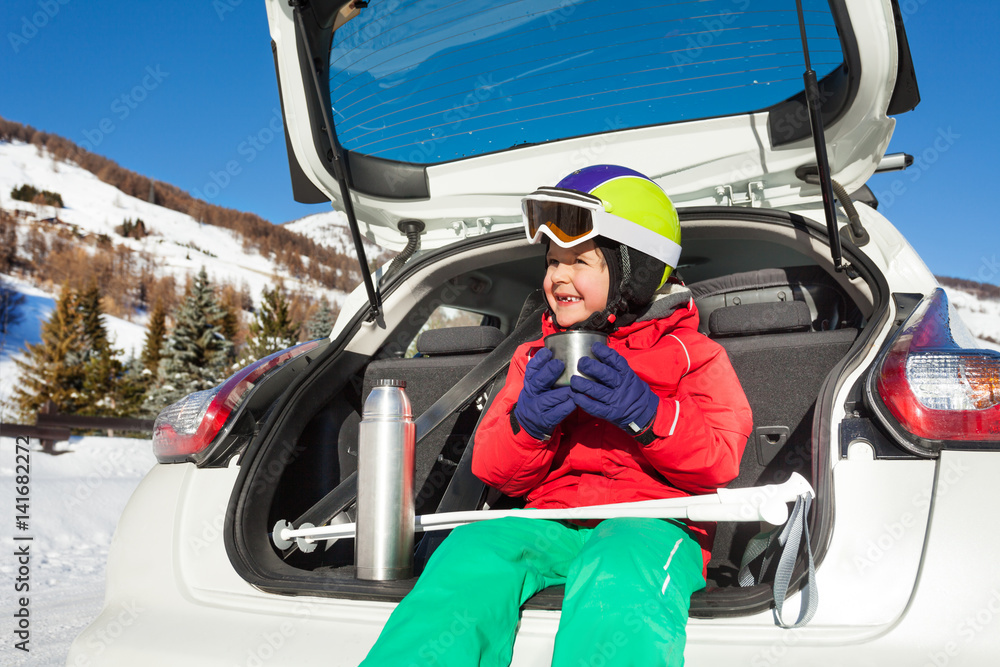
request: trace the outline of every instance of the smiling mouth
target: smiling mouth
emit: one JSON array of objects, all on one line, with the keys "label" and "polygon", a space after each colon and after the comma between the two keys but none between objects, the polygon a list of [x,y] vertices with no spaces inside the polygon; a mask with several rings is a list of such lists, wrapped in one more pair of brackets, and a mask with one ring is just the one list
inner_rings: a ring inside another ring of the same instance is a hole
[{"label": "smiling mouth", "polygon": [[558,295],[555,297],[558,304],[563,305],[571,305],[582,302],[582,298],[574,296],[562,296]]}]

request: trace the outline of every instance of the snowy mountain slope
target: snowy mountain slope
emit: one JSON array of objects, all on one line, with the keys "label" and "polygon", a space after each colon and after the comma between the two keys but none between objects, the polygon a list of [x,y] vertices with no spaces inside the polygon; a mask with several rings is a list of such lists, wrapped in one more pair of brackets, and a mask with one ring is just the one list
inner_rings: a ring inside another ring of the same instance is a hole
[{"label": "snowy mountain slope", "polygon": [[[75,164],[57,161],[33,145],[19,142],[0,142],[0,206],[6,210],[20,212],[17,222],[19,253],[24,260],[28,258],[25,242],[30,228],[38,229],[49,238],[72,231],[85,237],[78,246],[93,251],[89,236],[105,235],[116,245],[147,255],[157,277],[173,276],[180,287],[204,266],[214,284],[228,283],[239,289],[246,288],[254,302],[260,302],[262,289],[270,288],[280,279],[289,292],[304,292],[317,300],[324,295],[335,308],[344,301],[345,293],[323,287],[310,280],[295,278],[273,260],[253,250],[245,250],[242,235],[229,229],[200,223],[188,215],[127,195]],[[5,419],[10,416],[9,400],[20,374],[13,360],[26,343],[40,341],[41,322],[48,318],[58,293],[58,286],[33,285],[18,277],[6,275],[2,279],[26,297],[22,323],[7,333],[0,354],[0,411]],[[131,322],[105,315],[112,345],[124,352],[125,358],[140,354],[144,342],[147,313],[134,313]],[[11,190],[24,185],[59,193],[65,206],[61,209],[14,200],[10,197]],[[141,239],[121,237],[114,229],[126,219],[142,219],[149,235]],[[36,276],[35,281],[45,280],[45,276]]]},{"label": "snowy mountain slope", "polygon": [[[159,275],[173,275],[182,286],[186,278],[204,266],[213,282],[228,281],[237,286],[246,284],[255,300],[259,300],[262,289],[273,286],[280,277],[290,291],[304,290],[338,304],[342,302],[345,293],[291,277],[272,260],[254,251],[244,251],[242,237],[232,230],[200,223],[188,215],[127,195],[76,165],[58,161],[38,151],[35,146],[18,142],[0,142],[0,206],[8,210],[24,211],[31,219],[48,219],[58,214],[58,219],[86,234],[106,234],[114,243],[152,256],[159,265]],[[53,208],[14,200],[10,196],[11,189],[25,184],[59,193],[66,207],[57,211]],[[120,237],[114,230],[127,218],[143,220],[150,235],[140,240]],[[26,234],[25,224],[20,224],[19,234]]]},{"label": "snowy mountain slope", "polygon": [[956,288],[945,288],[950,302],[954,305],[962,320],[984,348],[1000,351],[1000,331],[1000,300],[981,298]]},{"label": "snowy mountain slope", "polygon": [[[326,212],[315,214],[282,224],[284,228],[311,239],[318,244],[332,249],[347,256],[353,257],[357,256],[352,236],[348,224],[346,214],[341,211],[331,210]],[[378,260],[381,265],[395,254],[389,252],[369,241],[363,240],[366,256],[370,260]]]},{"label": "snowy mountain slope", "polygon": [[[285,223],[283,227],[294,232],[311,238],[319,244],[349,255],[354,255],[354,245],[348,225],[346,215],[340,211],[333,210],[316,214]],[[366,253],[375,247],[365,242]]]}]

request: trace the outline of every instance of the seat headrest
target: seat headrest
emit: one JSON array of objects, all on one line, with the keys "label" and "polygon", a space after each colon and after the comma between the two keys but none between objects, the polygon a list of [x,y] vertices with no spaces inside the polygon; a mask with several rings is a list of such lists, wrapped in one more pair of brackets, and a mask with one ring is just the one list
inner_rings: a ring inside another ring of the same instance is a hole
[{"label": "seat headrest", "polygon": [[[790,310],[782,316],[780,303],[795,301],[806,305],[809,311],[810,329],[816,331],[840,328],[849,318],[848,300],[836,280],[817,265],[766,269],[722,276],[689,285],[701,317],[699,331],[705,334],[712,334],[710,327],[711,316],[717,309],[723,310],[737,306],[746,306],[758,304],[776,304],[779,308],[768,317],[791,318],[794,323],[796,316]],[[741,313],[740,318],[749,317],[750,313]],[[731,333],[718,335],[736,335]]]},{"label": "seat headrest", "polygon": [[504,334],[500,329],[490,326],[464,326],[427,330],[419,335],[416,345],[418,353],[426,356],[480,353],[491,351],[504,339]]},{"label": "seat headrest", "polygon": [[712,312],[709,319],[709,335],[714,337],[810,331],[812,327],[812,320],[810,310],[807,304],[801,301],[785,301],[787,302],[757,303],[726,307],[717,309]]}]

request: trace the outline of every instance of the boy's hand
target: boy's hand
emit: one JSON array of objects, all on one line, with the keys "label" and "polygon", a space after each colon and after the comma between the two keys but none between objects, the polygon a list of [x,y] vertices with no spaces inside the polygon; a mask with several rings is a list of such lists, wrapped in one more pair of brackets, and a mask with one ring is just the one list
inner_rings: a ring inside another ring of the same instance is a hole
[{"label": "boy's hand", "polygon": [[541,348],[526,365],[523,387],[513,412],[518,422],[527,433],[539,440],[548,439],[557,425],[576,408],[570,387],[552,388],[553,383],[559,378],[565,367],[563,362],[554,358],[552,352],[547,348]]},{"label": "boy's hand", "polygon": [[578,362],[578,370],[594,380],[574,375],[571,379],[573,401],[581,408],[590,414],[615,424],[634,436],[646,430],[655,417],[659,400],[647,383],[637,376],[622,356],[603,343],[593,343],[592,351],[597,359],[583,358]]}]

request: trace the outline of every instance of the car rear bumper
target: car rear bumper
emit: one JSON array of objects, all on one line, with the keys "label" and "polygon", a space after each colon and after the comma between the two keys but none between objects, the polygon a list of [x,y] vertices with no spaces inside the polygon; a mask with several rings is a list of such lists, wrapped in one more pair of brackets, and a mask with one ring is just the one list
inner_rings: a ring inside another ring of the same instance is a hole
[{"label": "car rear bumper", "polygon": [[[690,664],[893,664],[991,665],[1000,651],[1000,570],[995,564],[1000,547],[1000,503],[982,503],[983,493],[1000,479],[1000,453],[944,451],[939,462],[917,462],[897,479],[914,478],[913,488],[927,488],[927,479],[934,477],[934,493],[922,500],[905,494],[903,504],[891,504],[891,486],[870,489],[868,506],[860,501],[855,510],[879,513],[868,528],[885,531],[882,518],[900,513],[900,508],[926,503],[920,527],[895,541],[866,573],[857,563],[879,536],[854,534],[849,527],[856,518],[848,504],[837,504],[841,529],[820,569],[820,612],[810,626],[793,632],[775,627],[769,613],[734,619],[691,620],[686,654]],[[268,594],[239,579],[227,557],[221,531],[236,469],[204,470],[189,464],[158,465],[140,485],[120,521],[109,556],[107,602],[100,616],[74,641],[66,664],[74,667],[152,665],[358,665],[373,644],[392,609],[393,603]],[[560,612],[533,610],[523,613],[512,665],[548,665]],[[869,461],[874,477],[854,477],[852,494],[898,462]],[[887,604],[888,591],[876,583],[894,578],[908,579],[909,593],[892,592],[895,603]],[[909,541],[924,545],[924,557],[916,558],[909,573],[899,570],[897,556],[915,560]],[[844,500],[850,495],[843,471],[836,487]],[[788,601],[794,612],[798,595]],[[878,499],[891,509],[880,511]]]}]

